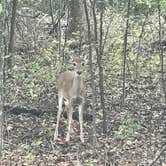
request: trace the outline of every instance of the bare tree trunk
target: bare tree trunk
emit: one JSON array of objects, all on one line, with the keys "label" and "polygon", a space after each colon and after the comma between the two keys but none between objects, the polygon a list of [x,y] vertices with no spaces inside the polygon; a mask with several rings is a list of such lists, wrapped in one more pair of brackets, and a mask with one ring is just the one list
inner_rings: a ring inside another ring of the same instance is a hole
[{"label": "bare tree trunk", "polygon": [[96,0],[93,0],[93,3],[92,0],[90,0],[92,7],[93,16],[94,24],[94,28],[95,44],[95,48],[97,56],[97,63],[99,70],[99,88],[101,108],[103,111],[103,133],[106,133],[107,131],[107,121],[105,108],[104,95],[104,89],[103,72],[102,60],[103,50],[103,11],[104,13],[103,7],[103,3],[101,3],[100,21],[100,37],[98,42],[97,22],[96,13],[95,9],[96,5]]},{"label": "bare tree trunk", "polygon": [[70,13],[69,19],[70,17],[68,32],[68,36],[69,38],[73,38],[78,31],[80,31],[80,17],[81,19],[80,10],[81,12],[80,7],[80,0],[70,0],[69,3],[70,11],[69,15]]},{"label": "bare tree trunk", "polygon": [[55,22],[54,21],[54,16],[53,7],[52,0],[50,0],[50,13],[52,22],[53,30],[53,34],[55,30],[54,27]]},{"label": "bare tree trunk", "polygon": [[78,54],[79,52],[79,47],[80,43],[79,39],[81,38],[80,36],[81,32],[80,34],[82,24],[81,5],[81,0],[70,0],[69,2],[68,0],[69,6],[69,20],[68,24],[67,39],[72,39],[73,41],[70,45],[70,49],[76,53],[74,54]]},{"label": "bare tree trunk", "polygon": [[141,45],[142,37],[144,33],[144,30],[146,22],[148,18],[149,10],[148,10],[146,14],[145,18],[142,25],[140,37],[139,35],[138,48],[136,59],[135,73],[135,78],[137,81],[138,77],[138,66],[140,54]]},{"label": "bare tree trunk", "polygon": [[[161,77],[160,88],[162,96],[161,101],[162,102],[166,104],[166,85],[165,81],[166,81],[164,77],[164,55],[163,48],[161,44],[161,11],[160,0],[156,1],[158,2],[158,12],[159,34],[159,43],[160,59],[160,64],[161,70],[160,68],[161,72],[160,70],[161,74]],[[163,110],[161,117],[162,124],[160,128],[161,139],[160,137],[160,139],[162,148],[165,147],[166,143],[166,138],[165,134],[166,130],[166,112],[164,111]],[[163,156],[166,154],[163,152],[164,153]]]},{"label": "bare tree trunk", "polygon": [[128,36],[129,22],[129,18],[130,4],[130,0],[128,0],[127,14],[126,18],[127,18],[126,22],[126,26],[124,38],[124,42],[123,55],[123,92],[122,101],[122,105],[124,105],[125,101],[125,90],[126,76],[126,64],[127,50],[127,44]]},{"label": "bare tree trunk", "polygon": [[160,58],[161,72],[161,93],[163,96],[163,100],[162,98],[163,102],[165,102],[166,104],[166,89],[165,85],[164,70],[164,57],[163,48],[161,44],[161,13],[160,0],[158,0],[158,11],[159,25],[159,44]]},{"label": "bare tree trunk", "polygon": [[103,112],[103,132],[106,133],[107,133],[107,117],[105,107],[104,93],[104,89],[103,68],[102,58],[103,52],[103,14],[104,12],[103,3],[101,3],[102,7],[101,5],[100,20],[100,34],[99,49],[100,49],[99,51],[99,55],[97,59],[99,70],[99,79],[100,95],[101,105]]},{"label": "bare tree trunk", "polygon": [[4,72],[3,73],[4,67],[4,59],[2,55],[0,58],[0,154],[3,148],[3,115],[4,101],[4,93],[3,95],[4,91],[4,86],[3,82],[4,78],[3,74]]},{"label": "bare tree trunk", "polygon": [[53,13],[54,15],[53,1],[51,0],[50,1],[49,5],[51,13],[50,14],[52,22],[52,27],[50,31],[49,30],[49,35],[50,35],[55,32],[55,36],[58,37],[59,33],[58,35],[59,31],[59,26],[62,18],[64,17],[65,13],[64,11],[66,10],[66,3],[62,5],[62,1],[60,0],[58,2],[58,6],[59,4],[58,9],[58,16],[55,20]]},{"label": "bare tree trunk", "polygon": [[13,57],[12,54],[14,50],[14,44],[15,30],[15,26],[16,12],[17,8],[18,0],[13,0],[12,13],[11,21],[10,34],[9,44],[8,49],[8,53],[12,55],[7,59],[7,67],[10,69],[12,69],[12,61]]},{"label": "bare tree trunk", "polygon": [[[1,153],[3,149],[3,131],[4,115],[3,111],[4,109],[5,93],[5,89],[4,85],[5,80],[4,57],[5,56],[7,55],[7,42],[6,35],[3,35],[0,39],[1,40],[0,43],[4,44],[3,45],[2,50],[0,58],[0,155],[1,157]],[[5,32],[7,28],[5,27],[7,27],[6,10],[6,1],[4,0],[2,4],[3,6],[3,13],[1,13],[3,17],[2,26],[3,31]]]},{"label": "bare tree trunk", "polygon": [[67,23],[64,36],[64,41],[65,39],[64,44],[62,50],[62,60],[65,64],[65,57],[66,59],[65,54],[65,50],[67,43],[68,33],[69,19],[69,8],[67,8]]},{"label": "bare tree trunk", "polygon": [[88,32],[88,38],[89,54],[89,62],[90,76],[91,78],[90,79],[92,94],[92,105],[93,121],[93,126],[92,130],[93,134],[92,137],[93,135],[93,147],[95,147],[96,143],[96,120],[95,105],[95,100],[96,102],[95,95],[95,89],[94,84],[95,86],[94,79],[93,67],[92,58],[92,54],[91,39],[91,33],[90,20],[89,18],[87,5],[86,0],[83,0],[84,7],[86,19]]},{"label": "bare tree trunk", "polygon": [[[5,93],[4,88],[4,80],[5,82],[4,73],[5,73],[4,70],[4,57],[7,53],[7,46],[6,37],[7,36],[3,35],[0,40],[1,40],[0,43],[4,44],[3,45],[3,47],[0,47],[3,49],[1,53],[0,60],[0,155],[1,157],[1,153],[3,149],[3,130],[4,116],[3,112],[4,108],[4,99],[5,101],[4,96],[5,98],[4,91]],[[3,1],[2,6],[3,4],[3,13],[1,13],[3,17],[2,26],[3,31],[5,32],[6,28],[6,1]]]},{"label": "bare tree trunk", "polygon": [[61,9],[62,3],[61,5],[61,0],[57,1],[59,2],[59,9],[58,14],[59,12],[59,16],[58,20],[59,18],[58,27],[58,38],[59,42],[58,47],[59,57],[61,57]]}]

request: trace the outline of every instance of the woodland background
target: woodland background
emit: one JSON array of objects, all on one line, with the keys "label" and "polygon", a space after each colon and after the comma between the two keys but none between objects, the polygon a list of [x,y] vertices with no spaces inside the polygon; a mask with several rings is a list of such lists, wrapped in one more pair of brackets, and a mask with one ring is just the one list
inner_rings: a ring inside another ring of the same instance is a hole
[{"label": "woodland background", "polygon": [[[111,0],[0,0],[0,102],[0,140],[1,156],[0,165],[41,165],[74,166],[78,165],[89,166],[121,166],[157,166],[166,164],[166,66],[166,0]],[[80,56],[84,58],[86,63],[85,69],[86,73],[87,97],[86,107],[84,111],[85,146],[80,143],[77,134],[79,132],[77,112],[74,115],[73,133],[71,141],[68,145],[64,144],[63,139],[66,132],[66,127],[67,121],[65,112],[61,121],[61,141],[57,142],[53,142],[53,137],[57,109],[57,78],[59,73],[67,69],[71,69],[70,59],[74,56]]]}]

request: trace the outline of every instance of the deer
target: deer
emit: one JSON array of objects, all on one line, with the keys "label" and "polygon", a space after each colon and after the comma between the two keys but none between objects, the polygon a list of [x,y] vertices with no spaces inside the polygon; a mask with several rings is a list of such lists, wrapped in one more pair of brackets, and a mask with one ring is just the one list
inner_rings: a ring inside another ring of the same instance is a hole
[{"label": "deer", "polygon": [[54,140],[57,140],[58,138],[58,131],[61,114],[63,110],[63,100],[65,104],[65,109],[67,109],[68,113],[68,129],[66,137],[66,142],[69,142],[70,140],[71,127],[72,123],[72,119],[73,111],[75,106],[78,106],[79,117],[80,133],[80,140],[83,144],[84,143],[83,126],[83,109],[85,102],[85,91],[84,72],[84,66],[85,64],[83,60],[79,57],[75,57],[72,61],[73,66],[73,70],[71,71],[68,70],[64,72],[59,75],[58,86],[58,105],[59,109],[58,109],[56,125],[54,136]]}]

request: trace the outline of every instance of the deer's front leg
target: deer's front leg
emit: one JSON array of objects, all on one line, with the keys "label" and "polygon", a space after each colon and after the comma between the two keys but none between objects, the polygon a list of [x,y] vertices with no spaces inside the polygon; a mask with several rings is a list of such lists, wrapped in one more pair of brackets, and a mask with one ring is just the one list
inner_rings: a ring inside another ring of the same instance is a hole
[{"label": "deer's front leg", "polygon": [[68,130],[66,138],[66,142],[69,142],[70,141],[70,137],[71,129],[72,121],[73,109],[71,105],[70,104],[68,111]]},{"label": "deer's front leg", "polygon": [[58,101],[59,99],[59,109],[57,115],[57,120],[56,127],[54,135],[54,139],[55,141],[58,137],[58,131],[60,118],[62,111],[63,97],[59,97]]},{"label": "deer's front leg", "polygon": [[83,130],[83,104],[79,105],[79,116],[80,130],[80,139],[82,143],[84,143],[84,139]]}]

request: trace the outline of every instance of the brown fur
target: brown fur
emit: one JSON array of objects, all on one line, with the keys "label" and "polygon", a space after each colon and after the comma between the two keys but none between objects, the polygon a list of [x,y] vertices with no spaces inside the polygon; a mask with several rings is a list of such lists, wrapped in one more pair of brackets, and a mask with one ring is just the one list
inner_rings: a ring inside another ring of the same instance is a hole
[{"label": "brown fur", "polygon": [[82,142],[84,142],[83,133],[83,110],[85,91],[85,84],[83,78],[83,72],[84,66],[82,61],[80,58],[76,58],[73,60],[74,70],[72,71],[65,71],[65,72],[60,74],[59,79],[58,91],[59,103],[59,108],[57,118],[57,122],[54,138],[56,140],[58,136],[58,130],[59,126],[60,116],[62,112],[62,102],[64,98],[67,101],[65,105],[68,110],[68,132],[66,137],[66,141],[69,141],[70,139],[70,135],[72,120],[73,109],[73,105],[77,104],[79,107],[79,112],[80,130],[80,138]]}]

